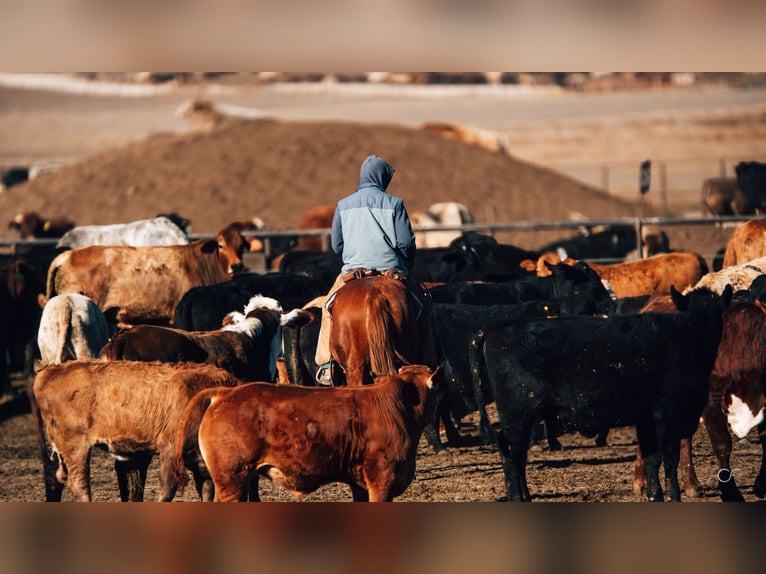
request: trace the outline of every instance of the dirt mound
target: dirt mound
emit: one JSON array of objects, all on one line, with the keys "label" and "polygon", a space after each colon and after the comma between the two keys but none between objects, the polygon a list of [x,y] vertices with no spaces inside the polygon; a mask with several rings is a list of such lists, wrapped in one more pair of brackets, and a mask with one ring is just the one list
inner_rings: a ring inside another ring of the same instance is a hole
[{"label": "dirt mound", "polygon": [[[212,233],[233,220],[259,215],[271,229],[294,228],[309,205],[333,204],[356,188],[360,161],[369,153],[377,153],[398,170],[389,191],[404,198],[409,211],[423,210],[436,201],[457,200],[469,206],[478,223],[529,220],[567,220],[575,210],[593,219],[636,215],[636,206],[547,169],[420,130],[384,125],[326,122],[281,122],[266,120],[245,120],[228,124],[210,133],[158,134],[128,145],[106,151],[13,188],[0,195],[0,216],[7,222],[20,210],[36,210],[46,215],[67,215],[81,225],[125,222],[175,211],[192,220],[193,233]],[[525,233],[501,238],[534,248],[543,239],[542,235]],[[557,235],[571,235],[570,230]]]}]

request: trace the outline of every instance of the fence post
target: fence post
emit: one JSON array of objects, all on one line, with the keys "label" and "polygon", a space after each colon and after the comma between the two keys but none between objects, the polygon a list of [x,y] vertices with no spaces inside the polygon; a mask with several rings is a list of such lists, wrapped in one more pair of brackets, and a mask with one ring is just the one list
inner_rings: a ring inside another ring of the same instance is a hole
[{"label": "fence post", "polygon": [[720,177],[726,177],[726,172],[727,162],[726,158],[720,158],[719,163]]},{"label": "fence post", "polygon": [[668,215],[668,199],[667,176],[667,167],[665,162],[660,162],[660,183],[659,181],[660,188],[661,199],[663,206],[663,213],[666,218]]}]

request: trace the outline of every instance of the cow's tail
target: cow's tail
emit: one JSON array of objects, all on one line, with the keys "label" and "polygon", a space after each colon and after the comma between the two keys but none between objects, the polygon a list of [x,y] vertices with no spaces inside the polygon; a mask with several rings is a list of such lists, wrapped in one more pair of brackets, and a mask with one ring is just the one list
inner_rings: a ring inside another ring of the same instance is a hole
[{"label": "cow's tail", "polygon": [[49,266],[46,282],[46,292],[44,302],[41,297],[39,302],[43,307],[45,303],[57,294],[55,282],[56,278],[65,259],[67,259],[69,252],[67,251],[56,256]]},{"label": "cow's tail", "polygon": [[395,360],[396,356],[392,334],[396,332],[390,300],[380,295],[377,305],[369,306],[366,321],[370,354],[370,364],[372,372],[377,375],[388,374],[396,374]]},{"label": "cow's tail", "polygon": [[483,355],[483,347],[486,334],[483,330],[478,330],[472,338],[469,344],[469,365],[472,376],[472,381],[474,397],[480,417],[480,435],[485,444],[489,443],[491,439],[491,428],[488,416],[486,411],[483,390],[485,386],[483,383],[486,371]]},{"label": "cow's tail", "polygon": [[61,364],[66,360],[68,348],[71,348],[69,355],[73,359],[77,358],[73,348],[72,348],[72,308],[69,303],[64,306],[65,310],[61,321],[65,327],[63,331],[58,333],[59,337],[56,343],[56,351],[55,364]]},{"label": "cow's tail", "polygon": [[186,455],[191,451],[199,452],[198,439],[199,429],[203,416],[220,390],[219,388],[210,388],[198,392],[186,406],[179,427],[176,439],[176,447],[174,465],[174,473],[178,481],[179,487],[178,495],[182,494],[188,480],[185,461]]}]

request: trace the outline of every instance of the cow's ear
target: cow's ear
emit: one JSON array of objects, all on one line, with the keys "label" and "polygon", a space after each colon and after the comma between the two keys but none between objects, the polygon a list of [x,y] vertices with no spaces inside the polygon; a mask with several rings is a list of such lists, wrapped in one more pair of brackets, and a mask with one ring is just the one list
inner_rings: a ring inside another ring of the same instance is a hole
[{"label": "cow's ear", "polygon": [[218,244],[216,240],[211,239],[206,241],[202,244],[201,249],[202,253],[208,254],[216,252],[218,248]]}]

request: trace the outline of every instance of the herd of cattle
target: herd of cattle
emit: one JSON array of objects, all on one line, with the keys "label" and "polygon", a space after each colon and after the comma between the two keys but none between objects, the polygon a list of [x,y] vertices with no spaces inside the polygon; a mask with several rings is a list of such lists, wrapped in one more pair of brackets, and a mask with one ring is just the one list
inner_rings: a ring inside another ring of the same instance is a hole
[{"label": "herd of cattle", "polygon": [[[159,456],[161,500],[172,500],[191,474],[201,500],[258,500],[258,476],[266,476],[292,493],[308,493],[329,482],[348,483],[354,500],[393,500],[414,480],[417,445],[422,434],[434,450],[445,448],[440,431],[452,447],[464,440],[455,423],[478,410],[484,441],[495,441],[501,456],[508,501],[531,500],[524,469],[534,429],[543,425],[550,448],[560,448],[556,436],[573,431],[606,439],[609,428],[635,424],[639,441],[634,488],[652,500],[696,495],[699,488],[688,443],[702,418],[720,467],[718,478],[722,500],[743,500],[731,471],[732,432],[742,438],[757,426],[766,453],[766,219],[753,219],[736,228],[726,247],[722,270],[710,272],[704,258],[693,252],[652,252],[646,258],[600,266],[585,260],[625,257],[634,250],[668,243],[646,239],[642,247],[630,225],[594,230],[529,251],[474,232],[450,232],[441,245],[420,248],[412,273],[427,287],[440,365],[397,365],[397,372],[375,373],[373,385],[317,387],[314,353],[324,297],[340,269],[340,258],[309,237],[272,261],[272,270],[258,274],[243,267],[243,252],[263,250],[263,242],[249,232],[264,230],[259,220],[231,222],[212,239],[188,241],[188,222],[174,214],[121,226],[80,226],[23,213],[8,225],[27,237],[61,237],[56,249],[34,247],[4,261],[0,271],[0,383],[11,393],[10,372],[24,369],[29,375],[28,395],[38,427],[46,500],[61,500],[65,485],[77,500],[90,500],[89,460],[94,445],[113,454],[121,500],[141,501],[151,457]],[[464,206],[444,203],[435,205],[427,216],[445,227],[473,221]],[[333,209],[317,205],[301,224],[306,229],[328,228]],[[766,496],[766,466],[752,486],[758,497]],[[494,400],[499,421],[492,425],[485,406]]]}]

